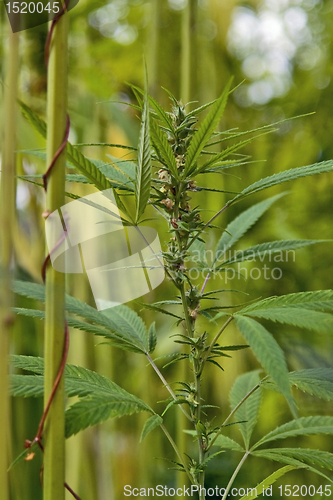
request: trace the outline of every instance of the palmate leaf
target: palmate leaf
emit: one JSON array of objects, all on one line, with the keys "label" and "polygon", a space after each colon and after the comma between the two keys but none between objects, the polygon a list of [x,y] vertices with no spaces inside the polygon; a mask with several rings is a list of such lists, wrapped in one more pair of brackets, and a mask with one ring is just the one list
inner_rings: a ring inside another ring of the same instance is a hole
[{"label": "palmate leaf", "polygon": [[15,367],[27,371],[32,372],[39,375],[44,373],[44,358],[34,356],[16,355],[10,355],[10,363]]},{"label": "palmate leaf", "polygon": [[[81,323],[77,320],[72,318],[68,318],[69,325],[74,327],[104,336],[110,339],[114,345],[123,349],[144,354],[148,352],[148,334],[146,326],[136,312],[124,305],[117,306],[111,309],[100,312],[94,308],[66,294],[66,311],[73,314],[80,316],[93,323],[93,326],[86,323]],[[14,281],[13,286],[14,293],[45,302],[45,286],[33,283],[21,281]],[[42,318],[42,312],[35,312],[30,314]],[[96,325],[103,327],[95,329]],[[26,311],[20,313],[27,315]]]},{"label": "palmate leaf", "polygon": [[[291,372],[289,374],[289,381],[291,386],[309,394],[328,401],[333,401],[333,369],[329,368],[316,368],[314,369],[307,369]],[[271,390],[279,391],[277,386],[269,379],[263,379],[260,384],[264,388]]]},{"label": "palmate leaf", "polygon": [[191,111],[187,114],[187,118],[188,117],[196,116],[206,109],[214,104],[217,100],[218,99],[214,99],[214,100],[203,105],[202,105],[195,109]]},{"label": "palmate leaf", "polygon": [[[238,143],[232,145],[222,151],[222,152],[215,154],[212,153],[213,156],[197,169],[196,172],[197,174],[206,172],[210,169],[220,165],[224,165],[224,158],[236,153],[240,149],[241,149],[252,142],[256,139],[264,135],[266,135],[274,131],[274,129],[272,129],[257,135],[257,136],[244,140]],[[235,160],[233,166],[238,166],[241,164]]]},{"label": "palmate leaf", "polygon": [[90,160],[85,156],[77,149],[69,143],[67,143],[67,147],[66,149],[69,162],[79,170],[82,174],[86,176],[90,182],[96,186],[100,190],[104,190],[108,189],[112,186],[109,181],[106,177],[96,166],[93,161]]},{"label": "palmate leaf", "polygon": [[333,290],[326,290],[324,291],[304,292],[275,297],[268,298],[250,305],[242,309],[239,313],[255,317],[266,319],[277,322],[284,323],[324,333],[333,333],[333,315],[321,311],[333,311]]},{"label": "palmate leaf", "polygon": [[245,451],[243,447],[237,442],[227,436],[220,434],[216,439],[216,440],[213,445],[213,446],[217,446],[235,451],[243,452]]},{"label": "palmate leaf", "polygon": [[252,184],[246,188],[239,194],[228,203],[230,205],[249,195],[267,188],[302,177],[304,177],[319,174],[333,171],[333,160],[329,160],[310,165],[291,169],[280,172],[267,177],[260,180]]},{"label": "palmate leaf", "polygon": [[[65,373],[65,392],[68,397],[72,397],[76,396],[83,397],[93,394],[98,394],[102,395],[106,391],[113,390],[118,387],[112,381],[93,371],[74,365],[66,364]],[[15,374],[10,377],[12,392],[13,396],[35,397],[39,397],[43,396],[44,390],[44,378],[42,374],[44,373],[44,359],[25,356],[12,356],[13,365],[24,370],[38,373],[38,375],[19,375]]]},{"label": "palmate leaf", "polygon": [[[267,460],[277,461],[281,463],[285,463],[293,466],[301,468],[305,468],[312,472],[317,474],[323,477],[332,483],[333,483],[332,479],[320,471],[313,467],[296,458],[297,454],[296,449],[294,453],[283,452],[283,449],[278,449],[261,450],[253,452],[253,455],[259,457],[269,459]],[[307,460],[316,465],[319,465],[319,463],[323,463],[323,456],[319,457],[319,453],[328,453],[326,452],[320,452],[320,450],[304,450],[310,452],[301,460]],[[314,460],[310,461],[310,456],[312,456]],[[327,462],[328,457],[326,457]],[[282,450],[281,454],[280,450]]]},{"label": "palmate leaf", "polygon": [[146,207],[150,195],[151,177],[151,152],[150,141],[149,112],[148,97],[147,92],[145,93],[140,134],[138,150],[137,166],[135,184],[136,213],[135,222],[137,224]]},{"label": "palmate leaf", "polygon": [[153,414],[145,423],[141,434],[140,441],[141,443],[149,433],[154,429],[159,426],[160,426],[163,421],[162,417],[156,414]]},{"label": "palmate leaf", "polygon": [[[66,364],[65,371],[65,390],[68,397],[75,397],[73,396],[84,397],[93,394],[97,394],[102,395],[106,392],[113,391],[128,393],[122,389],[116,384],[107,378],[95,372],[88,369],[70,364]],[[13,383],[14,396],[22,395],[26,397],[31,396],[43,396],[43,390],[44,358],[29,356],[13,355],[10,362],[17,368],[37,374],[32,376],[26,375],[12,375],[11,380]],[[36,381],[36,394],[30,394],[30,391],[33,381]]]},{"label": "palmate leaf", "polygon": [[266,371],[271,377],[274,382],[278,385],[280,391],[285,397],[294,416],[296,416],[297,412],[294,400],[291,393],[286,362],[283,352],[273,337],[262,325],[251,318],[235,315],[235,319],[238,327],[243,336],[251,348],[258,360]]},{"label": "palmate leaf", "polygon": [[[236,420],[240,422],[238,425],[244,441],[245,447],[247,450],[249,448],[250,440],[253,430],[258,420],[261,401],[261,391],[259,388],[249,396],[235,413]],[[239,403],[260,381],[259,370],[256,371],[248,372],[241,375],[237,378],[231,390],[229,399],[232,411]]]},{"label": "palmate leaf", "polygon": [[198,129],[193,136],[187,153],[184,171],[185,176],[191,173],[195,164],[207,142],[211,137],[224,111],[228,96],[231,83],[231,79],[220,97],[215,101],[206,117]]},{"label": "palmate leaf", "polygon": [[327,368],[319,368],[317,369],[310,369],[297,371],[289,373],[289,379],[291,384],[301,390],[315,396],[323,399],[327,401],[333,401],[333,369]]},{"label": "palmate leaf", "polygon": [[243,212],[230,223],[228,225],[217,244],[215,250],[215,261],[219,259],[243,236],[272,205],[276,201],[287,193],[281,193],[261,202],[259,202]]},{"label": "palmate leaf", "polygon": [[279,240],[256,245],[245,250],[241,251],[237,251],[234,256],[220,265],[216,267],[216,270],[220,270],[228,265],[235,263],[254,259],[258,257],[261,263],[265,257],[270,255],[274,253],[290,250],[294,250],[315,244],[325,242],[331,240]]},{"label": "palmate leaf", "polygon": [[111,389],[103,394],[94,394],[82,399],[73,405],[66,411],[65,418],[65,434],[67,438],[86,428],[108,420],[108,419],[145,411],[153,412],[153,410],[145,403],[142,400],[127,392],[117,386],[117,388]]},{"label": "palmate leaf", "polygon": [[15,374],[10,376],[10,391],[13,397],[43,397],[44,391],[44,377],[39,375],[21,375]]},{"label": "palmate leaf", "polygon": [[110,330],[123,335],[125,340],[128,339],[143,353],[147,353],[149,349],[148,346],[148,332],[145,324],[138,314],[127,306],[121,305],[111,309],[107,309],[100,312],[109,320],[109,328]]},{"label": "palmate leaf", "polygon": [[[89,323],[70,316],[66,316],[66,319],[68,326],[103,337],[109,340],[111,345],[119,348],[123,350],[139,353],[145,353],[141,346],[136,343],[132,338],[125,334],[119,329],[119,333],[110,331],[95,324]],[[45,311],[32,309],[16,308],[12,310],[18,314],[30,317],[34,317],[40,319],[45,319]]]},{"label": "palmate leaf", "polygon": [[176,161],[171,147],[168,141],[166,136],[155,122],[154,120],[151,120],[150,127],[151,125],[151,132],[152,142],[159,159],[169,170],[173,176],[177,179],[179,178]]},{"label": "palmate leaf", "polygon": [[[68,142],[67,143],[66,148],[67,160],[88,179],[89,182],[94,185],[100,190],[105,190],[110,188],[113,186],[103,173],[97,168],[93,162],[86,157],[76,148]],[[47,125],[38,115],[25,104],[20,101],[21,108],[24,115],[37,131],[45,138],[47,134]],[[122,211],[132,223],[132,219],[127,209],[116,191],[113,192],[117,203],[118,209]]]},{"label": "palmate leaf", "polygon": [[219,144],[223,141],[227,141],[231,139],[237,138],[242,136],[247,135],[269,129],[273,132],[272,128],[295,119],[304,118],[315,113],[308,113],[306,114],[298,115],[290,118],[286,118],[282,120],[276,122],[252,129],[239,132],[237,128],[235,129],[231,129],[230,131],[220,132],[216,135],[223,135],[226,137],[223,137],[217,141],[209,143],[209,146]]},{"label": "palmate leaf", "polygon": [[[111,158],[112,164],[101,161],[102,160],[89,159],[109,181],[113,187],[129,191],[134,193],[134,181],[135,167],[134,163],[127,161],[127,162],[119,160],[114,159],[110,155],[106,155]],[[129,165],[133,165],[133,169],[129,166]]]},{"label": "palmate leaf", "polygon": [[[148,95],[149,104],[150,103],[154,109],[157,116],[163,124],[170,132],[174,131],[172,120],[170,116],[160,105],[151,95]],[[132,84],[128,84],[134,92],[140,105],[139,109],[143,110],[142,109],[142,101],[140,95],[144,96],[145,92],[144,90]]]},{"label": "palmate leaf", "polygon": [[[78,402],[71,406],[66,412],[66,438],[89,426],[102,422],[110,418],[119,417],[123,415],[129,415],[136,412],[143,411],[154,412],[145,402],[121,388],[116,384],[108,379],[94,372],[81,367],[67,364],[65,368],[65,386],[68,396],[75,396],[84,397]],[[43,376],[24,376],[14,375],[13,380],[15,395],[42,395],[43,391]],[[38,373],[43,373],[44,369],[44,360],[41,358],[36,358],[24,356],[16,356],[12,358],[16,367],[19,367],[29,371],[34,371]],[[33,392],[32,384],[38,385],[39,394],[37,394],[37,389]]]},{"label": "palmate leaf", "polygon": [[[267,451],[287,457],[295,458],[295,459],[313,464],[333,471],[333,454],[329,452],[320,450],[313,449],[297,448],[271,448],[268,450],[262,450],[263,452]],[[262,452],[260,451],[253,453],[255,454],[259,454]]]},{"label": "palmate leaf", "polygon": [[291,421],[278,427],[259,440],[252,448],[252,451],[265,443],[280,439],[284,439],[290,437],[305,435],[327,434],[332,435],[333,433],[333,417],[329,416],[311,416],[309,417],[302,417]]},{"label": "palmate leaf", "polygon": [[288,465],[281,468],[266,478],[259,484],[255,487],[254,487],[250,493],[242,497],[240,500],[253,500],[263,493],[266,489],[277,481],[281,477],[288,472],[299,467],[294,465]]},{"label": "palmate leaf", "polygon": [[281,308],[285,306],[297,308],[305,308],[309,310],[320,311],[333,311],[333,290],[321,290],[317,291],[303,292],[279,296],[271,297],[252,304],[242,309],[242,313],[252,312],[252,311],[268,309]]},{"label": "palmate leaf", "polygon": [[323,333],[333,333],[333,315],[319,310],[333,310],[333,291],[328,290],[326,291],[298,293],[277,297],[272,297],[252,304],[242,309],[239,314],[270,320],[276,322],[283,323]]},{"label": "palmate leaf", "polygon": [[[89,160],[78,150],[68,142],[66,150],[68,160],[82,173],[86,176],[88,180],[100,190],[104,190],[110,188],[111,186],[105,176],[97,169],[93,163]],[[47,131],[47,124],[30,108],[27,105],[20,101],[21,108],[24,115],[37,131],[46,139]]]}]

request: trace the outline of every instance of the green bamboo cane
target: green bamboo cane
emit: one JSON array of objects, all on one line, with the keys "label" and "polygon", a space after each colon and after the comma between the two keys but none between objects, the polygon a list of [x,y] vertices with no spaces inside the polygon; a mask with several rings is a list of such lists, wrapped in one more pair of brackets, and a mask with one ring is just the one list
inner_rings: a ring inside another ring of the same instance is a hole
[{"label": "green bamboo cane", "polygon": [[[50,165],[57,151],[63,142],[66,128],[67,106],[67,48],[68,26],[68,15],[67,13],[60,18],[55,26],[50,46],[48,68],[47,117],[48,121],[47,142],[47,164]],[[64,344],[64,328],[65,324],[64,313],[65,275],[56,271],[49,265],[46,272],[46,294],[45,345],[44,349],[45,363],[44,401],[46,405],[50,396],[62,360]],[[45,446],[44,461],[44,500],[63,500],[65,496],[64,484],[65,480],[65,449],[64,426],[64,387],[62,379],[57,389],[45,422],[44,439]],[[46,210],[51,212],[61,207],[65,202],[64,192],[65,188],[65,164],[66,156],[64,151],[57,160],[47,180]]]},{"label": "green bamboo cane", "polygon": [[151,14],[151,18],[150,27],[148,31],[148,62],[149,87],[149,91],[152,96],[156,99],[158,99],[158,84],[159,62],[160,21],[161,15],[162,2],[159,0],[151,0],[150,4]]},{"label": "green bamboo cane", "polygon": [[182,101],[185,103],[189,102],[193,97],[195,93],[194,91],[196,84],[196,66],[194,62],[193,54],[196,54],[196,40],[195,29],[197,14],[197,0],[188,0],[187,4],[182,12],[181,29],[181,58],[180,65],[181,69],[180,76],[180,93]]},{"label": "green bamboo cane", "polygon": [[[192,31],[195,24],[196,10],[196,0],[188,0],[187,4],[183,10],[181,22],[181,58],[180,65],[181,69],[180,76],[180,97],[184,104],[191,100],[194,88],[193,81],[194,68],[193,55],[194,51]],[[188,424],[187,420],[182,412],[178,412],[177,417],[177,445],[183,458],[187,450],[186,443],[186,436],[184,432]],[[187,363],[181,361],[177,373],[177,381],[188,381],[189,376]],[[177,475],[177,486],[181,487],[186,481],[185,475],[180,472]],[[186,326],[187,334],[191,336],[191,326]],[[183,304],[184,310],[185,315],[187,311],[186,302],[184,298]]]},{"label": "green bamboo cane", "polygon": [[10,269],[13,257],[13,229],[15,217],[15,160],[16,138],[16,109],[18,69],[19,35],[9,32],[9,46],[6,59],[6,73],[4,95],[4,137],[1,172],[0,215],[0,298],[0,388],[1,399],[0,420],[0,482],[1,498],[5,500],[9,499],[9,490],[7,473],[9,456],[9,420],[10,408],[8,390],[8,358],[10,335],[13,318],[11,311],[12,301],[12,296],[10,282]]}]

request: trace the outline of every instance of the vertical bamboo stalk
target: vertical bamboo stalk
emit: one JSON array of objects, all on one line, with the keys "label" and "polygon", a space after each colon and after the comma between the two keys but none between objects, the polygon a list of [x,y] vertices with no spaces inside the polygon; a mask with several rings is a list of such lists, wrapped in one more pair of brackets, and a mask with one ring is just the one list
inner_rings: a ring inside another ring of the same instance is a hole
[{"label": "vertical bamboo stalk", "polygon": [[[47,141],[47,164],[50,165],[57,151],[63,142],[66,128],[67,88],[67,73],[68,67],[67,56],[68,15],[66,12],[55,25],[49,52],[47,102],[47,118],[48,122]],[[44,401],[46,406],[62,361],[64,342],[64,330],[65,326],[64,313],[65,275],[56,271],[49,265],[46,274],[46,294],[45,345],[44,349],[45,365]],[[64,484],[65,480],[65,449],[64,426],[64,384],[62,379],[55,394],[45,423],[44,486],[44,500],[63,500],[65,496]],[[47,211],[51,212],[61,207],[64,203],[66,153],[64,151],[57,160],[48,178],[47,187],[46,205]]]},{"label": "vertical bamboo stalk", "polygon": [[159,41],[160,23],[162,2],[159,0],[151,0],[150,4],[151,14],[151,19],[150,28],[148,31],[149,38],[148,43],[148,53],[149,57],[148,62],[149,86],[149,90],[151,95],[156,99],[158,96],[158,80],[159,58],[159,51],[158,53]]},{"label": "vertical bamboo stalk", "polygon": [[197,0],[188,0],[187,4],[183,10],[181,24],[181,59],[180,63],[181,67],[180,78],[180,92],[181,98],[184,103],[188,102],[195,96],[196,78],[197,71],[193,54],[196,54],[197,47],[195,29],[196,31],[197,7]]},{"label": "vertical bamboo stalk", "polygon": [[190,98],[191,88],[191,9],[193,0],[188,0],[187,4],[182,12],[181,29],[181,58],[180,65],[181,69],[180,78],[180,93],[182,101],[185,103],[189,102]]},{"label": "vertical bamboo stalk", "polygon": [[15,157],[16,135],[16,109],[19,49],[19,34],[13,34],[9,28],[9,45],[6,60],[6,71],[4,95],[4,119],[3,124],[4,128],[1,170],[0,215],[0,298],[0,391],[1,397],[0,420],[0,482],[1,498],[5,500],[9,498],[9,490],[7,473],[9,454],[9,414],[10,410],[8,390],[8,363],[9,339],[13,317],[11,312],[12,300],[10,269],[13,257],[13,229],[15,217]]}]

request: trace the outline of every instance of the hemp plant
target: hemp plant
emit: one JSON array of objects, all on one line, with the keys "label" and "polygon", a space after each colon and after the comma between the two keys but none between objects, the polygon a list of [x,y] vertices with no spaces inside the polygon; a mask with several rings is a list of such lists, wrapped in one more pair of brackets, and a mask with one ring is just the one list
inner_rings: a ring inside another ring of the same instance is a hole
[{"label": "hemp plant", "polygon": [[[231,89],[230,81],[219,98],[191,111],[171,94],[172,110],[167,112],[146,92],[136,87],[131,87],[139,103],[133,107],[141,114],[141,131],[139,141],[134,160],[121,161],[114,158],[108,163],[88,159],[73,145],[67,143],[67,162],[78,170],[80,175],[70,175],[70,181],[89,182],[101,191],[113,187],[123,223],[140,231],[147,207],[151,206],[167,221],[170,238],[159,259],[163,260],[167,279],[174,285],[175,295],[173,299],[144,305],[157,314],[170,314],[177,318],[177,335],[172,338],[178,346],[175,353],[170,353],[172,362],[188,363],[188,379],[179,381],[174,391],[152,355],[159,337],[154,322],[148,327],[134,310],[123,304],[101,312],[71,296],[66,297],[66,321],[69,326],[105,337],[115,347],[146,357],[170,395],[161,412],[160,404],[153,408],[144,401],[99,374],[78,366],[66,364],[65,383],[67,396],[80,398],[66,409],[66,437],[71,436],[88,427],[112,418],[144,411],[150,415],[142,431],[141,439],[159,427],[169,441],[175,453],[174,466],[186,474],[190,483],[201,499],[205,499],[205,473],[211,459],[224,451],[239,452],[241,459],[221,493],[222,500],[227,498],[236,477],[248,456],[265,458],[285,465],[257,485],[251,498],[255,498],[291,469],[304,468],[333,482],[321,469],[333,470],[333,454],[327,451],[289,447],[271,447],[272,442],[304,435],[333,434],[333,416],[299,416],[292,387],[326,400],[333,400],[333,368],[317,368],[288,372],[285,355],[272,334],[261,324],[260,319],[328,334],[333,332],[333,290],[302,292],[250,301],[237,307],[225,304],[213,307],[204,307],[206,300],[224,296],[225,289],[206,291],[209,281],[216,273],[225,272],[238,262],[316,244],[322,240],[281,240],[258,244],[240,252],[229,252],[268,209],[284,195],[278,194],[251,206],[237,216],[219,236],[212,263],[205,260],[205,241],[210,231],[216,231],[215,220],[227,209],[252,194],[298,178],[333,171],[333,160],[280,172],[261,179],[237,193],[225,193],[231,197],[208,221],[203,220],[202,210],[195,203],[195,194],[200,191],[199,176],[223,171],[248,163],[248,158],[236,152],[260,135],[272,132],[276,124],[245,132],[232,131],[216,132],[216,128],[223,114]],[[231,411],[219,410],[220,416],[214,420],[210,418],[210,407],[203,378],[207,365],[212,364],[219,370],[224,357],[243,349],[252,351],[263,369],[241,374],[235,381],[230,396]],[[263,390],[278,392],[283,395],[290,409],[291,420],[271,430],[253,444],[251,437],[258,418]],[[13,375],[12,388],[14,395],[41,396],[43,389],[43,359],[14,355],[13,364],[36,375]],[[187,455],[182,453],[164,422],[164,416],[175,404],[188,421],[189,446]],[[16,293],[41,301],[45,300],[44,286],[16,280],[14,287]],[[235,323],[245,341],[238,345],[224,345],[220,340],[231,323]],[[30,109],[23,104],[23,113],[37,130],[45,136],[45,123]],[[193,265],[198,266],[204,277],[200,286],[195,284],[189,271]],[[42,310],[16,308],[17,313],[38,318],[45,318]],[[232,423],[239,428],[242,443],[226,435],[226,428]],[[197,322],[199,315],[211,320],[207,329],[202,329]],[[171,314],[164,309],[167,304],[182,309]],[[189,443],[194,439],[198,443],[195,454]],[[198,117],[204,110],[207,114],[202,121]],[[211,148],[220,144],[219,153]],[[42,152],[30,152],[41,157]]]}]

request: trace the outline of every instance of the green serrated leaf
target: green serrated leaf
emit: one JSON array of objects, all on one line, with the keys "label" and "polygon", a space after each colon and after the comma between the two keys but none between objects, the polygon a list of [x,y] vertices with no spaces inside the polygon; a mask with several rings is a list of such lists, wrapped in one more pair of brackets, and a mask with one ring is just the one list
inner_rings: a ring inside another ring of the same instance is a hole
[{"label": "green serrated leaf", "polygon": [[[144,354],[148,352],[148,334],[145,324],[135,311],[124,305],[122,305],[100,312],[94,308],[66,294],[66,311],[73,314],[80,316],[93,323],[93,325],[83,324],[76,320],[69,317],[68,321],[71,326],[110,338],[113,344],[123,349]],[[41,301],[45,303],[45,287],[39,284],[21,281],[13,281],[13,289],[15,293]],[[29,314],[31,315],[42,318],[44,314],[40,311]],[[102,326],[106,331],[101,328],[94,329],[95,325]],[[28,315],[26,309],[23,314]]]},{"label": "green serrated leaf", "polygon": [[[216,439],[213,446],[217,446],[235,451],[243,452],[245,451],[243,447],[237,442],[227,436],[220,434]],[[214,436],[215,435],[211,436],[214,437]]]},{"label": "green serrated leaf", "polygon": [[331,240],[279,240],[256,245],[245,250],[235,252],[235,255],[226,261],[222,264],[216,267],[216,270],[219,270],[225,267],[234,263],[241,262],[248,260],[256,259],[258,256],[260,261],[263,261],[264,258],[274,253],[290,250],[294,250],[315,244],[329,241]]},{"label": "green serrated leaf", "polygon": [[[66,316],[66,320],[69,326],[86,332],[92,333],[96,335],[104,337],[110,341],[110,345],[120,348],[124,350],[135,352],[143,352],[140,350],[138,350],[137,346],[133,344],[130,340],[125,338],[121,333],[119,335],[99,326],[95,324],[88,323],[77,319],[70,316]],[[45,319],[45,312],[40,310],[29,309],[19,308],[14,308],[12,310],[18,314],[30,317],[34,317],[40,319]]]},{"label": "green serrated leaf", "polygon": [[149,433],[154,429],[160,425],[163,421],[162,417],[156,414],[153,414],[145,423],[141,434],[140,441],[141,443]]},{"label": "green serrated leaf", "polygon": [[310,165],[291,169],[277,173],[262,179],[252,184],[246,188],[239,194],[228,203],[230,204],[234,203],[247,196],[254,193],[268,188],[273,186],[299,178],[329,172],[333,170],[333,160],[330,160]]},{"label": "green serrated leaf", "polygon": [[172,120],[169,114],[165,112],[163,108],[160,105],[153,97],[149,95],[149,101],[153,107],[155,111],[157,116],[168,130],[171,132],[175,131],[174,130]]},{"label": "green serrated leaf", "polygon": [[[291,372],[289,374],[289,381],[291,386],[309,394],[323,399],[327,401],[333,401],[333,369],[329,368],[320,368],[316,369],[307,369]],[[271,390],[279,391],[277,386],[269,379],[264,378],[261,382],[261,387]]]},{"label": "green serrated leaf", "polygon": [[272,448],[268,450],[272,453],[276,453],[286,457],[296,458],[295,459],[313,464],[333,471],[333,454],[329,452],[321,450],[300,448]]},{"label": "green serrated leaf", "polygon": [[242,309],[239,313],[254,317],[266,319],[276,322],[285,323],[323,333],[333,333],[333,316],[322,311],[333,311],[333,290],[323,291],[305,292],[275,297],[268,298],[250,305]]},{"label": "green serrated leaf", "polygon": [[[249,396],[235,413],[236,420],[241,422],[238,425],[244,441],[245,447],[247,450],[249,448],[250,440],[253,430],[258,420],[261,401],[262,392],[259,388]],[[230,392],[230,401],[231,411],[235,408],[252,389],[260,383],[259,370],[248,372],[241,375],[237,378]]]},{"label": "green serrated leaf", "polygon": [[103,395],[95,394],[82,399],[73,405],[67,410],[65,415],[66,419],[65,430],[66,438],[90,426],[94,426],[111,418],[120,417],[124,415],[130,415],[137,412],[146,411],[153,413],[152,409],[140,399],[122,389],[117,386],[116,390],[111,390]]},{"label": "green serrated leaf", "polygon": [[137,224],[145,209],[150,195],[151,177],[151,156],[149,122],[149,113],[148,96],[146,91],[144,99],[144,102],[138,149],[138,154],[136,175],[135,184],[136,212],[135,221]]},{"label": "green serrated leaf", "polygon": [[[65,371],[65,391],[68,397],[75,397],[73,396],[84,397],[90,395],[107,395],[116,391],[122,393],[123,389],[107,378],[95,372],[82,367],[69,364],[66,364]],[[11,356],[11,362],[15,367],[38,374],[39,375],[12,375],[11,380],[13,395],[17,396],[32,397],[30,396],[38,397],[43,395],[43,386],[44,358],[33,357],[29,356]]]},{"label": "green serrated leaf", "polygon": [[14,374],[10,376],[10,388],[11,394],[15,397],[42,397],[44,393],[44,377],[37,375],[22,375]]},{"label": "green serrated leaf", "polygon": [[283,352],[273,337],[262,325],[251,318],[235,315],[235,320],[240,331],[250,346],[252,350],[263,367],[277,385],[278,385],[281,392],[285,397],[294,416],[298,415],[297,414],[295,403],[291,393],[286,362]]},{"label": "green serrated leaf", "polygon": [[157,338],[155,322],[153,322],[150,326],[148,332],[148,352],[151,353],[154,351],[157,343]]},{"label": "green serrated leaf", "polygon": [[[96,167],[93,163],[89,160],[77,149],[68,142],[67,143],[66,151],[68,160],[92,183],[100,190],[109,189],[111,186],[108,180]],[[46,139],[47,126],[45,122],[32,110],[25,104],[23,102],[19,101],[23,113],[28,120],[39,133]]]},{"label": "green serrated leaf", "polygon": [[329,311],[333,310],[333,290],[322,290],[316,291],[295,293],[281,296],[274,296],[254,303],[242,309],[243,312],[249,312],[262,309],[288,306],[298,308],[299,306],[308,309],[319,311]]},{"label": "green serrated leaf", "polygon": [[266,478],[259,484],[255,488],[251,488],[251,492],[242,497],[240,500],[253,500],[260,495],[278,479],[288,472],[299,467],[293,465],[288,465],[281,468]]},{"label": "green serrated leaf", "polygon": [[291,421],[278,427],[259,440],[252,448],[252,451],[265,443],[280,439],[304,435],[327,434],[333,435],[333,417],[327,416],[317,416],[303,417]]},{"label": "green serrated leaf", "polygon": [[44,373],[44,358],[32,356],[18,355],[11,355],[10,360],[11,364],[15,367],[27,371],[32,372],[39,375]]},{"label": "green serrated leaf", "polygon": [[[255,451],[253,455],[258,457],[265,458],[269,460],[277,461],[281,463],[286,463],[297,468],[305,468],[312,472],[317,474],[323,477],[330,482],[333,483],[332,479],[327,476],[313,467],[305,463],[286,453],[279,453],[280,449],[274,449],[270,450]],[[319,450],[310,450],[313,452]]]},{"label": "green serrated leaf", "polygon": [[102,311],[100,313],[107,318],[109,325],[109,329],[119,335],[121,334],[125,340],[130,341],[140,352],[147,353],[148,351],[148,335],[146,326],[143,321],[137,313],[128,307],[123,305],[121,305],[116,307]]},{"label": "green serrated leaf", "polygon": [[158,156],[160,161],[168,168],[173,176],[177,179],[179,178],[176,161],[171,147],[168,141],[166,136],[155,121],[151,119],[150,127],[151,125],[151,132],[152,142],[155,150]]},{"label": "green serrated leaf", "polygon": [[235,153],[240,149],[244,147],[252,142],[256,139],[262,136],[273,132],[275,130],[271,129],[260,134],[258,134],[254,137],[244,140],[238,143],[232,145],[225,149],[220,153],[212,153],[212,158],[207,161],[195,171],[198,174],[204,173],[219,166],[223,166],[225,168],[235,167],[244,164],[244,162],[241,163],[235,160],[231,163],[230,167],[228,165],[231,161],[226,161],[223,159]]},{"label": "green serrated leaf", "polygon": [[184,175],[187,176],[191,171],[206,144],[211,137],[224,111],[228,96],[231,83],[231,79],[222,94],[215,102],[212,106],[208,114],[198,129],[193,136],[187,153],[184,171]]},{"label": "green serrated leaf", "polygon": [[40,134],[45,139],[46,139],[47,131],[47,126],[44,120],[43,120],[30,108],[23,102],[19,100],[19,104],[21,108],[23,114],[32,125]]},{"label": "green serrated leaf", "polygon": [[221,258],[257,221],[271,206],[276,201],[287,193],[281,193],[261,202],[259,202],[243,212],[230,223],[228,225],[217,244],[215,250],[215,262]]}]

